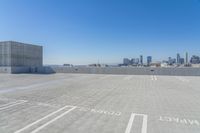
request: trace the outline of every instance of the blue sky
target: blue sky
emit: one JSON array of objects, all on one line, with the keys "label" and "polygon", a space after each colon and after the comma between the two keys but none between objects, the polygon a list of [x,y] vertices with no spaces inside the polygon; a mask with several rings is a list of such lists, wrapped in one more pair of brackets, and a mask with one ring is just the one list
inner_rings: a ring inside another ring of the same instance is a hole
[{"label": "blue sky", "polygon": [[120,63],[124,57],[132,58],[133,57],[137,57],[141,54],[145,56],[152,55],[154,61],[158,60],[165,59],[169,56],[175,56],[178,51],[183,56],[186,51],[191,55],[194,54],[200,55],[200,0],[0,0],[0,41],[12,40],[42,45],[44,46],[44,64],[61,64],[65,63],[80,64],[97,63],[98,61],[101,63]]}]

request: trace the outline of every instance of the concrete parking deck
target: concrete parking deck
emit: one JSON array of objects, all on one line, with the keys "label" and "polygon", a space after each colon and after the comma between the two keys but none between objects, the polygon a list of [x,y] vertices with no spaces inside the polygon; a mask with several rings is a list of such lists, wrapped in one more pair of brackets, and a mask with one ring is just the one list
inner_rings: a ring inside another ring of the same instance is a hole
[{"label": "concrete parking deck", "polygon": [[150,76],[126,75],[99,75],[77,74],[62,74],[40,75],[22,74],[16,75],[4,74],[0,74],[0,133],[200,133],[200,77],[187,77],[165,76],[158,76],[154,75]]}]

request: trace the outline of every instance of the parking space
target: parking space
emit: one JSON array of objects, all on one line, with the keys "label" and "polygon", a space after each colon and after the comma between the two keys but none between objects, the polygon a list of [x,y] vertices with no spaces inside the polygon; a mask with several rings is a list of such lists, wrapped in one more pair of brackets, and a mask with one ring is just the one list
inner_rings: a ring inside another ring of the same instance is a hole
[{"label": "parking space", "polygon": [[[200,77],[176,77],[149,75],[145,76],[131,75],[98,75],[76,74],[64,74],[42,75],[7,75],[1,74],[0,77],[6,78],[0,82],[0,132],[5,133],[79,133],[162,133],[200,133],[200,102],[198,85],[200,85],[199,81]],[[18,84],[19,80],[22,85]]]}]

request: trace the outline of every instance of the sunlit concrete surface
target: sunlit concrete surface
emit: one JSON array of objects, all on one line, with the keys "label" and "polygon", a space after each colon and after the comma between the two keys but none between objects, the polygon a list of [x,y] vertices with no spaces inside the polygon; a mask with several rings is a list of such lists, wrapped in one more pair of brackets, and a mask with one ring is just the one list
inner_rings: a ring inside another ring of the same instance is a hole
[{"label": "sunlit concrete surface", "polygon": [[0,74],[0,133],[200,133],[200,77],[159,76],[153,75],[144,76],[130,75],[100,75],[78,74],[56,74],[44,75],[34,74],[36,75],[26,74],[13,75],[7,74]]}]

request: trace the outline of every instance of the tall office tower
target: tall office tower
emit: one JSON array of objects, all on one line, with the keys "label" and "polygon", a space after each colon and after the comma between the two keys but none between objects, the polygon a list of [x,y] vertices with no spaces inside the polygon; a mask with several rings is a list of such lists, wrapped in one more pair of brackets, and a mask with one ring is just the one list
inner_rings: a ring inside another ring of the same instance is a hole
[{"label": "tall office tower", "polygon": [[126,65],[130,65],[131,63],[130,59],[126,58],[123,59],[123,64]]},{"label": "tall office tower", "polygon": [[186,56],[185,63],[188,64],[188,52],[186,52]]},{"label": "tall office tower", "polygon": [[132,58],[131,60],[131,64],[134,65],[138,65],[139,63],[139,58]]},{"label": "tall office tower", "polygon": [[177,53],[177,64],[180,64],[180,58],[181,58],[179,53]]},{"label": "tall office tower", "polygon": [[152,60],[152,56],[147,56],[147,65],[149,66],[151,64]]},{"label": "tall office tower", "polygon": [[140,65],[143,65],[143,55],[140,55]]},{"label": "tall office tower", "polygon": [[180,64],[184,64],[184,58],[180,58]]},{"label": "tall office tower", "polygon": [[135,58],[135,64],[139,65],[138,64],[140,63],[140,59],[139,58]]}]

